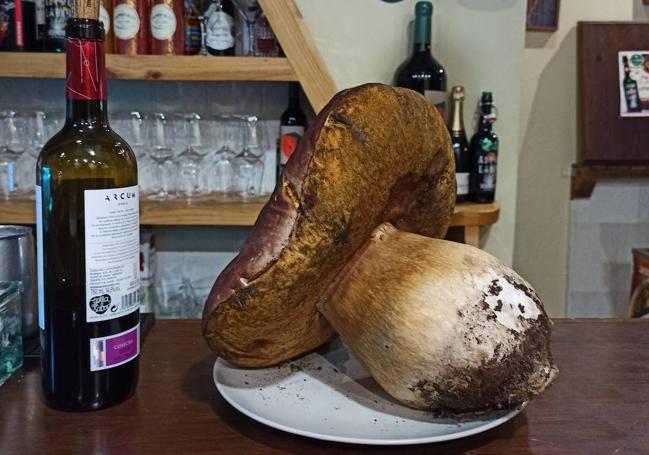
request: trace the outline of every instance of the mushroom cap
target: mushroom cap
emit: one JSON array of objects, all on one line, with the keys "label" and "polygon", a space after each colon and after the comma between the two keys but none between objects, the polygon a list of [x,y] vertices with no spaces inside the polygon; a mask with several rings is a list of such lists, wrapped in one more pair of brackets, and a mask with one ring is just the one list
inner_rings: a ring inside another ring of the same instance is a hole
[{"label": "mushroom cap", "polygon": [[550,321],[537,294],[525,280],[494,257],[474,247],[438,239],[433,239],[397,230],[386,223],[379,227],[336,277],[320,302],[320,309],[376,381],[392,396],[410,407],[456,413],[465,413],[516,405],[535,397],[550,384],[558,372],[550,351]]},{"label": "mushroom cap", "polygon": [[443,237],[449,225],[455,202],[454,160],[445,123],[434,107],[420,94],[410,90],[378,84],[367,84],[338,93],[319,114],[290,159],[270,199],[261,212],[238,256],[228,265],[217,279],[206,302],[203,314],[203,334],[210,348],[227,361],[239,366],[258,367],[273,365],[317,348],[334,334],[332,327],[317,309],[317,303],[328,284],[379,224],[388,220],[400,229],[433,237]]}]

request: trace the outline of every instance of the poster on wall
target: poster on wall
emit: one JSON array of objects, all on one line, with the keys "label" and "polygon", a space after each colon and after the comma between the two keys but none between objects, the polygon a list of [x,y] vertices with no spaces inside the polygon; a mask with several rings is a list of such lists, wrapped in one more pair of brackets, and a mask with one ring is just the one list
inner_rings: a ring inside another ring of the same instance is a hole
[{"label": "poster on wall", "polygon": [[619,51],[618,56],[620,97],[620,115],[623,117],[649,117],[649,50],[645,51]]}]

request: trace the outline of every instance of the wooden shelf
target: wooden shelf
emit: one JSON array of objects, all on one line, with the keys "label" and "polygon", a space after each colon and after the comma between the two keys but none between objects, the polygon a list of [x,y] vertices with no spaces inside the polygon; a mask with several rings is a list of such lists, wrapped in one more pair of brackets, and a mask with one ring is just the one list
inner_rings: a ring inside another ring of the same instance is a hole
[{"label": "wooden shelf", "polygon": [[[140,221],[142,225],[203,226],[252,226],[266,200],[245,203],[221,203],[213,201],[206,201],[190,204],[185,201],[157,201],[141,200],[140,205]],[[457,205],[451,226],[477,226],[493,224],[498,220],[500,207],[498,203],[486,204],[477,204],[467,203]],[[11,200],[0,203],[0,224],[34,224],[34,202],[30,200]]]},{"label": "wooden shelf", "polygon": [[[106,71],[108,79],[133,80],[213,81],[295,81],[297,78],[287,58],[189,56],[124,55],[108,54],[106,60]],[[54,53],[0,52],[0,77],[33,78],[64,78],[65,68],[65,55]]]},{"label": "wooden shelf", "polygon": [[571,199],[588,198],[590,197],[598,181],[603,180],[649,179],[649,164],[626,165],[616,164],[574,164],[572,168],[571,189]]}]

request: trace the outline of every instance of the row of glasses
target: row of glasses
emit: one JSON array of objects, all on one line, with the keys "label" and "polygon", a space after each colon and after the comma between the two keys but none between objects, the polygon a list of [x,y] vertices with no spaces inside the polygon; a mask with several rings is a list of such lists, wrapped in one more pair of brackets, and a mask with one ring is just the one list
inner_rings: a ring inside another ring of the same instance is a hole
[{"label": "row of glasses", "polygon": [[[127,112],[111,118],[111,124],[133,149],[138,161],[138,175],[142,196],[154,200],[185,199],[191,202],[208,198],[222,201],[254,199],[262,195],[262,182],[264,174],[265,156],[271,146],[265,123],[254,115],[237,115],[204,117],[196,113],[178,114]],[[41,111],[20,115],[13,111],[0,111],[0,198],[33,197],[36,161],[42,147],[63,125],[63,115]]]}]

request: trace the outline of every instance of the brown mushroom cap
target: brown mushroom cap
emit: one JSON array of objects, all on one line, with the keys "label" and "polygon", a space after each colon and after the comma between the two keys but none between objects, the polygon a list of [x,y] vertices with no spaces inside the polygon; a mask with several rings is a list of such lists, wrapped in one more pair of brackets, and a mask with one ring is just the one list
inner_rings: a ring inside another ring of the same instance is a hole
[{"label": "brown mushroom cap", "polygon": [[206,303],[203,315],[203,334],[210,348],[227,361],[240,366],[259,367],[272,365],[317,348],[334,334],[334,330],[317,308],[317,303],[330,282],[379,224],[389,221],[399,229],[432,237],[444,237],[454,209],[455,193],[454,163],[448,133],[443,120],[434,107],[422,96],[414,91],[377,84],[368,84],[338,93],[320,113],[290,160],[270,199],[261,212],[250,235],[238,255],[217,278]]}]

